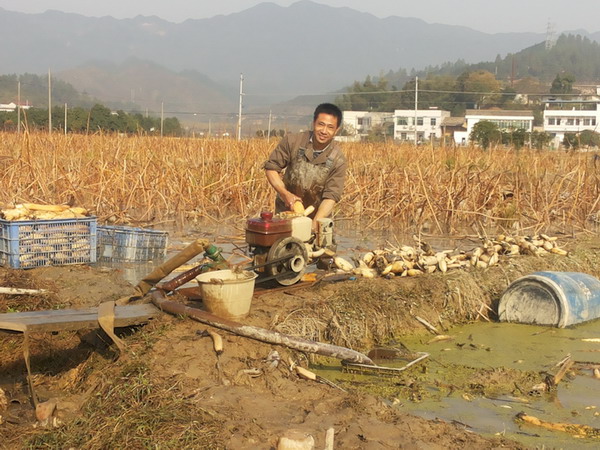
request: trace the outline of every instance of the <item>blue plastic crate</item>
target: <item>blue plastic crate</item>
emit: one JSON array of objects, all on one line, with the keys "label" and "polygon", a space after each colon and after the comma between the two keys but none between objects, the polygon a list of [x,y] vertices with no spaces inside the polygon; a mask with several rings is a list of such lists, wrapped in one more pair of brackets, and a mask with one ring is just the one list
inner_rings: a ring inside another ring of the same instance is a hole
[{"label": "blue plastic crate", "polygon": [[114,226],[104,225],[98,227],[98,260],[105,262],[135,262],[157,260],[162,260],[166,255],[168,239],[168,232],[156,230],[122,226]]},{"label": "blue plastic crate", "polygon": [[94,216],[85,218],[23,221],[8,221],[0,219],[0,265],[20,269],[26,269],[45,266],[91,263],[96,262],[96,242],[97,220]]}]

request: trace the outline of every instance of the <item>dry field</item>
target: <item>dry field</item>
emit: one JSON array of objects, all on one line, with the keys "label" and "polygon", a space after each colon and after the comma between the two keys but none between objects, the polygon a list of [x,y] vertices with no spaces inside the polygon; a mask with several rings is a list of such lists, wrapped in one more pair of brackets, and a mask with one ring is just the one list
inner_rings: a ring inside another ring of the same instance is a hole
[{"label": "dry field", "polygon": [[[100,219],[133,224],[174,222],[179,225],[197,221],[219,221],[227,218],[252,216],[273,204],[274,198],[260,166],[276,143],[259,140],[226,140],[131,137],[98,134],[93,136],[0,133],[0,203],[9,204],[24,202],[51,203],[69,202],[91,209]],[[595,154],[499,149],[485,151],[475,148],[415,148],[411,145],[355,143],[342,145],[349,160],[349,170],[344,197],[336,216],[360,220],[364,227],[384,227],[390,224],[412,230],[426,229],[434,233],[451,233],[465,226],[485,227],[494,224],[517,227],[569,227],[574,230],[590,229],[597,218],[600,196],[600,162]]]}]

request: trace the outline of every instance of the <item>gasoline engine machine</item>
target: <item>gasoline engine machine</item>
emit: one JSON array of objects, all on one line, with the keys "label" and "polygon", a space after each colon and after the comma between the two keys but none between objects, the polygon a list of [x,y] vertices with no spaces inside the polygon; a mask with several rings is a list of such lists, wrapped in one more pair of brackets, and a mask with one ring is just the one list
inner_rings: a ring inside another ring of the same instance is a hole
[{"label": "gasoline engine machine", "polygon": [[271,212],[263,211],[258,218],[248,219],[246,227],[246,240],[249,256],[253,258],[253,268],[259,275],[257,282],[272,279],[284,286],[292,285],[301,279],[309,264],[326,255],[331,257],[335,252],[335,246],[333,236],[333,222],[330,218],[318,219],[318,227],[315,234],[312,230],[312,219],[302,214],[287,211],[275,215]]}]

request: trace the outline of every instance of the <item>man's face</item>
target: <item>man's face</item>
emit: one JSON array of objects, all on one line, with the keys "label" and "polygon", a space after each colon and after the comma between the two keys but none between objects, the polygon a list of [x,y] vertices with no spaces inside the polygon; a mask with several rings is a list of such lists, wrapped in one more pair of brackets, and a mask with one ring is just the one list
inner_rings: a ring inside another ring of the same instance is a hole
[{"label": "man's face", "polygon": [[331,142],[339,128],[336,117],[332,115],[324,113],[320,113],[317,117],[313,124],[313,128],[314,132],[313,139],[321,148],[327,145]]}]

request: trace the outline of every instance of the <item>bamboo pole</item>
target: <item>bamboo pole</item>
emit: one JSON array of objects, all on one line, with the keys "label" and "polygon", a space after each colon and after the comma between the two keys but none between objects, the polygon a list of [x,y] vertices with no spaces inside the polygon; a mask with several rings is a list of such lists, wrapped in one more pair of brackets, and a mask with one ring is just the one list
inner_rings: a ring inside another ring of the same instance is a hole
[{"label": "bamboo pole", "polygon": [[280,333],[274,331],[240,323],[218,317],[205,311],[183,305],[166,299],[165,295],[160,291],[153,291],[152,296],[152,301],[158,308],[171,314],[181,316],[186,316],[205,324],[228,331],[237,335],[272,344],[281,345],[304,352],[317,354],[355,363],[374,365],[373,361],[365,355],[354,350],[325,343],[321,343]]},{"label": "bamboo pole", "polygon": [[4,287],[0,287],[0,294],[13,295],[45,295],[50,293],[50,291],[42,289],[26,289],[20,288]]}]

